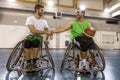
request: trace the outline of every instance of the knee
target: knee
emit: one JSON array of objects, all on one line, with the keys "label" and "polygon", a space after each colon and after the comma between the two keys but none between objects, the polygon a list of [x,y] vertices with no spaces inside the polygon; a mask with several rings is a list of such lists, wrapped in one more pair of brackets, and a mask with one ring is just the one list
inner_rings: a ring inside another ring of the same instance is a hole
[{"label": "knee", "polygon": [[38,41],[40,40],[34,40],[33,43],[33,48],[35,48],[39,47],[40,42]]},{"label": "knee", "polygon": [[88,49],[88,45],[81,45],[81,51],[86,52]]},{"label": "knee", "polygon": [[81,51],[86,52],[88,49],[89,48],[81,48]]},{"label": "knee", "polygon": [[28,49],[31,48],[32,44],[33,43],[29,40],[25,40],[24,45],[24,47]]}]

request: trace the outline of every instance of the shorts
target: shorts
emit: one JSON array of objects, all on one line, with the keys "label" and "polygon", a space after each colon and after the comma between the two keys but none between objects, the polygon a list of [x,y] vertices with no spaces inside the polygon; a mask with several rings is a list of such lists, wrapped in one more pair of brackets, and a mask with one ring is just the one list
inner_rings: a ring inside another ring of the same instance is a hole
[{"label": "shorts", "polygon": [[74,40],[74,44],[82,51],[87,51],[89,49],[95,49],[95,44],[92,38],[87,38],[79,36],[80,37],[76,37]]},{"label": "shorts", "polygon": [[31,48],[42,47],[42,44],[43,40],[41,36],[40,35],[32,34],[30,36],[29,34],[25,40],[24,47],[27,48]]}]

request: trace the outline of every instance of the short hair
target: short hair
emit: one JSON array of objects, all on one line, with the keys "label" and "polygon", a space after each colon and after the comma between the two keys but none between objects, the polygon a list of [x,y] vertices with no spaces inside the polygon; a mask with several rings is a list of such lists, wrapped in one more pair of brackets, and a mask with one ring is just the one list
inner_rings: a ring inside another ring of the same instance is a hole
[{"label": "short hair", "polygon": [[44,6],[39,4],[36,4],[34,10],[36,13],[36,9],[44,8]]}]

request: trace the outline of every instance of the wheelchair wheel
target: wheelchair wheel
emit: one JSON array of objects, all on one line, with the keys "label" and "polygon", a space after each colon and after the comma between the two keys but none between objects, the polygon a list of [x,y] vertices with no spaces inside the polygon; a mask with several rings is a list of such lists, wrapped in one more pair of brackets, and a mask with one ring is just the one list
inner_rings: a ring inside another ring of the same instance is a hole
[{"label": "wheelchair wheel", "polygon": [[41,77],[42,77],[41,80],[54,80],[55,76],[55,70],[53,69],[49,69],[46,71],[45,72]]},{"label": "wheelchair wheel", "polygon": [[[94,55],[96,55],[96,64],[100,66],[97,67],[100,67],[100,71],[104,71],[106,65],[104,57],[102,54],[102,53],[97,45],[95,43],[96,52],[98,52]],[[97,60],[97,58],[98,58],[98,59]]]},{"label": "wheelchair wheel", "polygon": [[66,63],[69,56],[69,54],[73,46],[73,44],[71,42],[66,50],[65,55],[64,53],[64,57],[61,65],[61,71],[62,71],[65,65],[65,63]]},{"label": "wheelchair wheel", "polygon": [[46,54],[48,58],[49,59],[52,66],[53,69],[55,67],[54,62],[51,55],[49,51],[49,46],[48,48],[47,42],[44,41],[45,46]]},{"label": "wheelchair wheel", "polygon": [[8,72],[6,75],[5,80],[18,80],[21,75],[22,74],[17,71],[11,71],[12,72]]},{"label": "wheelchair wheel", "polygon": [[92,74],[94,75],[91,75],[91,79],[92,78],[96,80],[105,80],[105,76],[103,72],[104,71],[97,71]]},{"label": "wheelchair wheel", "polygon": [[23,46],[23,42],[25,41],[20,41],[15,47],[11,53],[9,57],[7,62],[6,67],[8,71],[12,71],[14,67],[18,62],[20,58],[20,56],[21,56],[24,49]]}]

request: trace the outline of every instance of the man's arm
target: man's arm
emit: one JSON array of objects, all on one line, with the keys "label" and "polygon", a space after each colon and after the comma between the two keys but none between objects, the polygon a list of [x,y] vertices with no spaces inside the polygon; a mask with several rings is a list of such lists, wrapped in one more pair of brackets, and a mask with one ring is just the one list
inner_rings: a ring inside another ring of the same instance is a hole
[{"label": "man's arm", "polygon": [[40,30],[36,30],[34,27],[34,25],[28,25],[28,26],[30,30],[33,34],[51,34],[47,31],[43,30],[44,31]]},{"label": "man's arm", "polygon": [[[48,41],[49,36],[50,35],[46,34],[46,41]],[[44,28],[45,31],[48,31],[48,28]]]},{"label": "man's arm", "polygon": [[71,22],[69,23],[64,27],[60,28],[59,28],[55,30],[51,31],[54,33],[58,33],[66,31],[72,28],[72,22]]},{"label": "man's arm", "polygon": [[88,22],[88,27],[93,30],[96,31],[95,26],[94,28],[90,22]]},{"label": "man's arm", "polygon": [[92,25],[89,21],[88,23],[88,27],[92,27]]}]

